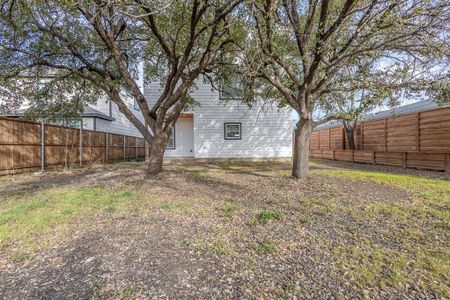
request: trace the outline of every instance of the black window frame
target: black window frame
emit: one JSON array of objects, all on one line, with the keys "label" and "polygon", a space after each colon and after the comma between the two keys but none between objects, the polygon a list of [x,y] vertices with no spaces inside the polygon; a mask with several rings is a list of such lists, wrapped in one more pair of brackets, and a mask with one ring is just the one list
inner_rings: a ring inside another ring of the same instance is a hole
[{"label": "black window frame", "polygon": [[[225,122],[224,125],[224,139],[227,140],[242,140],[242,123],[240,122]],[[227,125],[239,125],[239,137],[237,138],[231,137],[227,137]]]},{"label": "black window frame", "polygon": [[[175,150],[176,148],[176,137],[175,124],[172,130],[171,135],[173,135],[173,147],[169,147],[169,142],[166,146],[166,150]],[[169,139],[170,141],[170,136]]]}]

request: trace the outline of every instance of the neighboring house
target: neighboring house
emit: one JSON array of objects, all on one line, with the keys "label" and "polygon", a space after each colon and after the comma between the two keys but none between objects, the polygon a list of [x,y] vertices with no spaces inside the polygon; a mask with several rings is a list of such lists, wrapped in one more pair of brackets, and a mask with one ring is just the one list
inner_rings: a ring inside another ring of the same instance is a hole
[{"label": "neighboring house", "polygon": [[[142,137],[141,133],[136,128],[119,110],[116,104],[112,102],[105,97],[103,97],[98,100],[96,104],[88,106],[82,115],[83,121],[83,128],[97,131],[101,131],[138,137]],[[145,122],[137,104],[133,98],[125,96],[123,98],[128,107],[134,114],[139,119],[143,122]]]},{"label": "neighboring house", "polygon": [[[81,115],[84,129],[107,132],[131,136],[142,137],[141,133],[134,126],[119,110],[117,105],[111,102],[106,96],[101,96],[95,104],[89,104]],[[143,117],[135,100],[126,91],[122,91],[122,98],[128,107],[135,115],[139,119],[143,122]],[[51,122],[60,125],[80,128],[80,120],[63,118]],[[25,101],[18,110],[8,114],[5,114],[6,117],[18,118],[22,117],[30,105],[28,101]],[[47,82],[51,76],[42,78],[38,86],[45,87]],[[137,80],[141,90],[143,90],[142,77],[141,74]],[[46,96],[50,102],[52,98],[51,88]],[[0,103],[1,105],[2,99],[1,98]]]},{"label": "neighboring house", "polygon": [[[176,124],[164,156],[170,158],[183,157],[202,158],[281,158],[292,157],[292,110],[287,108],[279,108],[273,104],[255,103],[251,108],[237,99],[226,99],[208,83],[198,79],[195,90],[189,95],[199,104],[182,114]],[[162,90],[158,83],[145,84],[144,91],[146,98],[153,102],[157,99]]]},{"label": "neighboring house", "polygon": [[[365,121],[379,119],[392,116],[399,116],[408,114],[416,112],[420,112],[434,109],[442,107],[450,106],[450,104],[439,106],[439,104],[432,100],[424,100],[418,101],[413,103],[404,105],[381,111],[367,114],[361,117],[361,121]],[[314,128],[314,130],[318,130],[340,126],[342,125],[342,121],[338,120],[333,120],[321,125]]]},{"label": "neighboring house", "polygon": [[[113,103],[105,97],[101,97],[96,104],[92,104],[86,107],[81,116],[83,121],[83,128],[96,131],[100,131],[126,135],[130,136],[143,137],[136,128],[119,110],[116,104]],[[134,101],[133,98],[124,96],[123,98],[130,109],[141,121],[143,121],[143,117],[138,107]],[[55,124],[79,128],[80,126],[80,120],[60,120]],[[26,103],[24,107],[12,113],[4,115],[7,117],[16,118],[22,117],[26,110]]]}]

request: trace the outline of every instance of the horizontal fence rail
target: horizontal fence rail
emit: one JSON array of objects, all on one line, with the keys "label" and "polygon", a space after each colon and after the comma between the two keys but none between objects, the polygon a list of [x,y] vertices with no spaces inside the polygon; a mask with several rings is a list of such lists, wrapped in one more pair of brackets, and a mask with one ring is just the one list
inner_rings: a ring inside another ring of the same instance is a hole
[{"label": "horizontal fence rail", "polygon": [[429,153],[407,152],[388,152],[361,150],[311,150],[310,157],[352,162],[367,163],[377,165],[387,165],[408,168],[412,168],[425,169],[450,172],[450,153]]},{"label": "horizontal fence rail", "polygon": [[350,150],[345,132],[342,126],[313,131],[310,140],[310,149],[312,157],[349,161],[386,165],[437,170],[450,172],[450,107],[447,107],[397,116],[392,116],[373,120],[363,121],[358,124],[355,133],[356,150]]},{"label": "horizontal fence rail", "polygon": [[0,171],[21,170],[39,168],[43,169],[49,166],[71,166],[75,164],[85,164],[123,160],[142,159],[145,155],[145,146],[144,139],[125,135],[74,128],[53,125],[0,117]]}]

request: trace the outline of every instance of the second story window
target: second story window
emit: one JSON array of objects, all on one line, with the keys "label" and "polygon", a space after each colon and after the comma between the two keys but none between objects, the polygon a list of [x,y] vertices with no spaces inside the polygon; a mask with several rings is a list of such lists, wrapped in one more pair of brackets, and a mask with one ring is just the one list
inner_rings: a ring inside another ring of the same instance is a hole
[{"label": "second story window", "polygon": [[136,99],[134,99],[134,108],[136,111],[140,111],[139,103],[138,103]]},{"label": "second story window", "polygon": [[241,76],[237,75],[232,76],[232,77],[222,81],[220,85],[220,99],[225,100],[242,99],[244,95],[243,81]]}]

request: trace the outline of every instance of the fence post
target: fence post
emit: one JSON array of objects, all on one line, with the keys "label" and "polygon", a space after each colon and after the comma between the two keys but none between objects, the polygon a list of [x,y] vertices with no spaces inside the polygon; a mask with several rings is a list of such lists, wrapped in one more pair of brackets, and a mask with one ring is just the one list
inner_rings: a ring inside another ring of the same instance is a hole
[{"label": "fence post", "polygon": [[80,135],[79,140],[80,146],[79,144],[80,152],[80,166],[84,165],[83,164],[83,122],[81,118],[80,123]]},{"label": "fence post", "polygon": [[321,133],[320,135],[321,130],[319,130],[317,135],[319,136],[319,151],[320,149],[320,139]]},{"label": "fence post", "polygon": [[89,133],[89,163],[92,164],[92,131],[87,132]]},{"label": "fence post", "polygon": [[126,138],[124,134],[123,136],[123,147],[124,153],[123,158],[125,162],[126,160]]},{"label": "fence post", "polygon": [[351,157],[353,163],[354,161],[354,151],[352,148],[351,153]]},{"label": "fence post", "polygon": [[364,122],[361,122],[361,146],[362,150],[365,150],[364,141]]},{"label": "fence post", "polygon": [[447,153],[446,158],[446,166],[445,171],[449,173],[450,173],[450,153]]},{"label": "fence post", "polygon": [[372,164],[375,165],[375,151],[373,151],[372,154]]},{"label": "fence post", "polygon": [[387,117],[385,117],[384,122],[384,151],[387,152],[387,132],[388,128],[387,123]]},{"label": "fence post", "polygon": [[[150,146],[148,142],[144,138],[144,161],[147,161],[149,159],[150,153]],[[146,121],[145,125],[148,130],[149,128],[148,123]]]},{"label": "fence post", "polygon": [[417,127],[416,128],[416,150],[419,151],[420,151],[420,120],[421,114],[419,111],[416,116]]},{"label": "fence post", "polygon": [[45,128],[44,119],[41,119],[41,172],[44,172],[45,170]]},{"label": "fence post", "polygon": [[139,138],[135,137],[135,158],[137,162],[138,159],[138,139]]},{"label": "fence post", "polygon": [[331,149],[331,131],[329,127],[328,132],[328,149]]},{"label": "fence post", "polygon": [[333,152],[333,160],[335,160],[335,150],[333,150],[332,154]]},{"label": "fence post", "polygon": [[108,160],[108,134],[109,133],[105,132],[105,164]]}]

